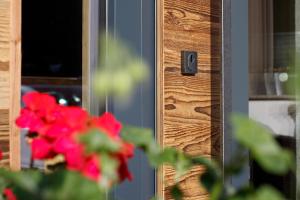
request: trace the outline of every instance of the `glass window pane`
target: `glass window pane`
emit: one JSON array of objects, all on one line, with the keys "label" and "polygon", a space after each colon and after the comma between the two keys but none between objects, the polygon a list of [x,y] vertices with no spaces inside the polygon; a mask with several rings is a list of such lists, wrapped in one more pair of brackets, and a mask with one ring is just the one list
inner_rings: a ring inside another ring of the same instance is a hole
[{"label": "glass window pane", "polygon": [[[296,50],[298,35],[297,31],[300,27],[299,8],[300,0],[251,0],[249,3],[249,116],[269,129],[282,147],[289,149],[296,154],[296,103],[294,93],[295,66],[298,54]],[[275,176],[266,172],[253,161],[251,164],[251,178],[254,186],[259,186],[266,183],[272,185],[283,193],[289,199],[296,199],[296,176],[292,172],[284,176]]]},{"label": "glass window pane", "polygon": [[[22,85],[21,89],[22,95],[31,91],[36,91],[48,93],[56,97],[58,103],[65,105],[71,105],[82,106],[82,13],[82,0],[47,0],[43,1],[35,0],[22,0]],[[30,167],[30,151],[26,139],[26,130],[23,130],[21,136],[21,167],[26,168]],[[43,163],[35,162],[35,167],[43,168]]]}]

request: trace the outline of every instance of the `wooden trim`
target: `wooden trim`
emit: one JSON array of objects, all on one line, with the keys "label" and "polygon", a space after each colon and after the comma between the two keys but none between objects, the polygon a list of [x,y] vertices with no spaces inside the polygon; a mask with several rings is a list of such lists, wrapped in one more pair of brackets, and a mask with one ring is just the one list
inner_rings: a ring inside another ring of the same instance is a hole
[{"label": "wooden trim", "polygon": [[[192,156],[204,156],[210,158],[220,158],[221,150],[222,113],[221,96],[222,85],[221,46],[222,40],[221,36],[222,32],[222,7],[221,0],[212,0],[200,2],[196,0],[164,0],[162,1],[157,1],[157,20],[156,24],[157,32],[157,50],[156,54],[157,62],[157,73],[156,71],[157,85],[156,116],[157,140],[162,147],[173,147],[186,153]],[[206,170],[200,166],[192,169],[184,176],[179,179],[179,184],[184,192],[184,199],[208,199],[209,195],[203,188],[199,187],[198,176]],[[164,166],[157,171],[156,187],[157,195],[163,199],[171,199],[170,188],[175,182],[175,170],[169,166]],[[186,76],[181,73],[181,51],[188,50],[198,52],[198,73],[193,76]]]},{"label": "wooden trim", "polygon": [[83,0],[82,3],[83,4],[82,11],[82,104],[85,109],[90,110],[90,82],[90,42],[89,44],[90,38],[90,12],[90,8],[91,0]]},{"label": "wooden trim", "polygon": [[82,79],[80,78],[62,77],[36,77],[26,76],[22,76],[21,81],[22,79],[22,84],[27,85],[72,85],[81,85],[82,83]]},{"label": "wooden trim", "polygon": [[[163,89],[164,89],[163,85],[164,81],[163,70],[163,21],[164,23],[163,16],[163,1],[156,1],[156,139],[159,145],[163,147],[163,124],[164,102],[163,104],[164,98],[164,93]],[[156,193],[159,198],[163,198],[164,194],[164,165],[157,170],[156,177]]]},{"label": "wooden trim", "polygon": [[288,95],[282,95],[278,96],[272,95],[254,95],[249,97],[249,101],[282,101],[286,100],[290,101],[294,101],[296,100],[296,96]]},{"label": "wooden trim", "polygon": [[16,127],[15,122],[16,117],[19,115],[20,106],[21,84],[21,4],[21,0],[11,0],[10,11],[11,22],[10,25],[10,33],[11,37],[10,42],[10,92],[11,92],[10,99],[10,114],[9,112],[10,118],[10,168],[13,170],[20,170],[20,160],[21,155],[20,148],[20,131],[18,127]]}]

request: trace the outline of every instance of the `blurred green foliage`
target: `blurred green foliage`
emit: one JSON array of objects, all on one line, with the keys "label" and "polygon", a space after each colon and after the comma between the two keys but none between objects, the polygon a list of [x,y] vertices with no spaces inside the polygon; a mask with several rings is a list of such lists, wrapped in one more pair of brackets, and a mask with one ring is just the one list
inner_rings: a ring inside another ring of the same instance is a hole
[{"label": "blurred green foliage", "polygon": [[139,56],[123,41],[116,37],[113,37],[109,34],[103,34],[100,38],[100,42],[99,49],[100,53],[98,70],[95,75],[94,80],[94,87],[97,94],[102,100],[107,96],[113,96],[117,99],[121,99],[120,104],[127,100],[128,101],[133,92],[135,87],[147,79],[149,74],[149,70],[148,66],[143,59]]},{"label": "blurred green foliage", "polygon": [[[232,165],[232,163],[223,167],[212,160],[201,156],[193,157],[187,155],[173,148],[160,148],[154,138],[151,130],[128,126],[124,126],[121,136],[122,139],[133,144],[145,152],[151,165],[155,168],[159,167],[164,164],[173,166],[176,171],[176,183],[173,187],[170,192],[176,200],[182,199],[183,193],[180,188],[179,181],[181,176],[188,172],[192,167],[201,165],[206,168],[206,172],[199,177],[199,181],[204,188],[210,193],[210,199],[215,200],[237,200],[241,199],[262,200],[283,200],[284,198],[278,191],[270,186],[262,186],[256,189],[249,184],[242,186],[238,189],[229,184],[228,178],[238,172],[240,172],[246,163],[240,160],[238,165]],[[110,143],[108,138],[101,137],[106,134],[100,134],[96,131],[92,131],[80,138],[87,147],[87,151],[98,152],[101,158],[102,174],[101,182],[98,183],[88,180],[77,173],[65,170],[59,170],[53,173],[46,174],[36,171],[9,172],[3,169],[0,170],[0,190],[8,186],[13,188],[19,199],[31,199],[50,200],[54,199],[58,200],[63,199],[105,199],[107,190],[111,187],[109,180],[113,180],[116,175],[116,165],[109,155],[119,148],[116,143]],[[252,159],[256,161],[260,166],[270,173],[282,175],[295,168],[293,160],[293,155],[288,151],[281,148],[265,128],[244,116],[236,115],[233,118],[234,134],[237,141],[243,148],[248,149]],[[234,166],[235,170],[231,170],[232,166]]]},{"label": "blurred green foliage", "polygon": [[[147,156],[150,164],[155,168],[157,168],[164,164],[173,166],[176,171],[176,183],[170,191],[175,200],[180,200],[184,195],[180,188],[179,181],[181,176],[188,172],[192,167],[201,165],[205,167],[206,171],[199,178],[199,182],[210,194],[210,199],[215,200],[283,200],[284,198],[278,191],[270,186],[262,186],[258,188],[253,188],[251,183],[235,189],[228,180],[231,176],[239,174],[247,163],[248,155],[241,154],[238,150],[234,156],[235,160],[223,166],[219,164],[215,161],[201,156],[193,157],[173,148],[162,148],[156,143],[151,130],[134,127],[125,126],[122,131],[122,138],[140,148]],[[64,200],[68,199],[79,200],[86,199],[91,200],[95,199],[100,200],[107,198],[107,190],[111,186],[108,180],[114,180],[116,176],[116,164],[108,155],[120,147],[115,143],[111,143],[105,135],[96,131],[92,131],[79,139],[87,146],[86,151],[96,152],[101,155],[102,177],[100,183],[88,180],[79,174],[75,172],[64,170],[59,170],[49,174],[45,174],[38,171],[30,171],[12,172],[4,169],[0,169],[0,192],[6,187],[11,187],[19,199],[60,200]],[[103,99],[107,96],[115,96],[123,101],[127,98],[131,96],[135,86],[147,78],[148,72],[148,67],[125,43],[116,38],[106,35],[101,37],[100,44],[100,61],[99,68],[96,74],[94,83],[97,94]],[[242,149],[248,150],[251,157],[256,162],[267,172],[279,175],[284,174],[295,169],[294,159],[292,153],[280,147],[274,139],[269,131],[262,126],[244,116],[234,114],[233,119],[234,137]]]},{"label": "blurred green foliage", "polygon": [[59,171],[49,174],[44,174],[39,171],[32,171],[10,172],[0,168],[0,176],[8,181],[6,181],[7,186],[13,188],[14,193],[17,195],[17,199],[24,200],[65,200],[69,199],[80,200],[84,199],[97,200],[105,200],[105,192],[101,190],[98,186],[96,182],[87,179],[82,177],[79,173],[65,170]]},{"label": "blurred green foliage", "polygon": [[[199,177],[199,182],[210,194],[210,200],[251,200],[282,200],[285,198],[275,188],[266,185],[255,189],[249,184],[242,186],[238,189],[233,187],[228,180],[231,176],[241,172],[247,163],[245,159],[234,160],[227,165],[223,166],[219,165],[213,160],[201,156],[197,157],[192,157],[172,148],[159,149],[151,133],[152,132],[132,127],[126,127],[122,135],[123,139],[134,144],[138,147],[144,150],[152,166],[157,167],[166,164],[173,166],[177,173],[176,179],[176,183],[171,190],[174,199],[178,200],[182,199],[183,193],[180,189],[178,179],[193,167],[200,165],[206,167],[206,172]],[[293,154],[287,150],[280,147],[272,136],[270,132],[261,125],[251,120],[247,117],[240,115],[233,115],[234,137],[241,147],[248,150],[251,157],[256,162],[266,171],[273,174],[282,175],[295,170]],[[236,158],[240,156],[238,151],[235,157]]]}]

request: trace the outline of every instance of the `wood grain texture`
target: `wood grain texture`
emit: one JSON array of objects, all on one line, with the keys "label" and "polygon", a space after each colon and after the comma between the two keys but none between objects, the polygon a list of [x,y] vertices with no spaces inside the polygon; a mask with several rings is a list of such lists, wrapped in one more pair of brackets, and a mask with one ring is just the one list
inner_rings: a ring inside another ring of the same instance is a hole
[{"label": "wood grain texture", "polygon": [[19,170],[21,163],[21,150],[20,133],[20,129],[15,125],[15,120],[19,114],[20,110],[21,94],[21,9],[22,4],[20,0],[11,0],[10,12],[11,11],[10,18],[11,16],[10,27],[10,77],[10,119],[10,144],[9,142],[10,148],[10,168],[13,170]]},{"label": "wood grain texture", "polygon": [[19,131],[15,125],[15,118],[19,114],[20,102],[21,61],[21,0],[0,0],[0,148],[4,153],[4,159],[0,163],[1,166],[9,167],[14,170],[18,170],[20,167],[20,144]]},{"label": "wood grain texture", "polygon": [[[163,147],[172,146],[194,156],[199,155],[210,157],[219,157],[221,152],[220,148],[221,130],[221,12],[221,0],[163,0],[158,3],[157,11],[158,15],[157,20],[157,64],[158,92],[157,121],[158,141]],[[200,187],[197,176],[205,170],[200,167],[196,167],[189,172],[179,183],[184,192],[184,199],[191,200],[208,199],[208,194]],[[157,187],[158,195],[162,197],[166,200],[171,199],[169,192],[170,187],[174,182],[174,170],[167,166],[163,166],[158,172],[158,178]],[[199,73],[194,76],[183,76],[181,73],[181,50],[190,50],[198,52],[198,69]]]}]

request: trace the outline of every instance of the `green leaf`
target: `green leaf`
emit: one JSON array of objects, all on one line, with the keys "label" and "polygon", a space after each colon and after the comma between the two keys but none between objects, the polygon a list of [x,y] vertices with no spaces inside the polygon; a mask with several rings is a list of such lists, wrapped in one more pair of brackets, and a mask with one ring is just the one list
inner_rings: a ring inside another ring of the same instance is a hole
[{"label": "green leaf", "polygon": [[177,155],[175,164],[174,168],[175,166],[176,174],[175,179],[177,180],[189,170],[192,166],[192,160],[184,154],[180,152],[178,152]]},{"label": "green leaf", "polygon": [[213,160],[202,157],[194,157],[196,158],[192,158],[192,160],[193,164],[200,165],[204,166],[206,170],[200,177],[200,181],[201,185],[205,187],[205,188],[211,195],[211,199],[218,199],[221,194],[223,188],[222,185],[223,185],[222,172],[220,168],[218,166]]},{"label": "green leaf", "polygon": [[222,194],[223,188],[223,182],[221,181],[219,181],[215,183],[210,193],[210,200],[218,200],[223,198],[220,198]]},{"label": "green leaf", "polygon": [[77,200],[86,199],[97,200],[95,199],[103,200],[105,199],[105,195],[104,191],[99,188],[98,184],[94,181],[89,180],[78,173],[65,170],[45,176],[40,184],[39,183],[40,188],[40,192],[45,200],[50,200],[54,199],[59,200],[70,199]]},{"label": "green leaf", "polygon": [[180,188],[179,185],[175,184],[177,185],[174,185],[171,189],[171,193],[172,197],[176,200],[181,200],[183,197],[183,193]]},{"label": "green leaf", "polygon": [[201,184],[205,187],[208,192],[212,192],[214,188],[214,187],[217,183],[219,180],[216,175],[212,171],[208,170],[205,173],[200,176],[200,180]]},{"label": "green leaf", "polygon": [[163,200],[161,198],[157,197],[153,197],[149,200]]},{"label": "green leaf", "polygon": [[294,168],[294,161],[292,153],[280,147],[275,140],[269,130],[264,127],[256,122],[252,120],[248,119],[249,118],[244,116],[238,115],[233,115],[233,124],[235,129],[234,134],[236,139],[240,144],[249,149],[250,153],[254,160],[258,162],[261,167],[268,172],[281,175],[285,173]]},{"label": "green leaf", "polygon": [[28,199],[51,200],[64,200],[68,199],[77,200],[87,199],[92,200],[105,200],[105,192],[101,190],[97,182],[89,180],[80,174],[79,173],[65,170],[60,171],[50,174],[45,174],[39,171],[29,171],[13,172],[0,169],[0,175],[4,180],[10,184],[12,188],[18,199]]},{"label": "green leaf", "polygon": [[136,85],[146,80],[148,77],[149,72],[147,63],[142,59],[140,57],[137,53],[132,50],[128,44],[116,37],[110,34],[104,33],[99,41],[100,51],[99,67],[96,73],[94,84],[95,91],[99,98],[102,100],[107,96],[115,95],[117,100],[120,100],[120,103],[129,100],[130,94],[133,92]]},{"label": "green leaf", "polygon": [[28,171],[16,172],[8,171],[4,169],[0,169],[0,176],[6,181],[7,181],[12,184],[24,189],[25,190],[31,193],[35,193],[38,189],[38,187],[37,182],[41,180],[42,179],[42,175],[40,172],[36,171]]},{"label": "green leaf", "polygon": [[152,166],[157,167],[163,164],[170,164],[174,166],[176,164],[177,150],[173,148],[166,148],[162,150],[163,151],[155,152],[149,152],[148,154],[149,160]]},{"label": "green leaf", "polygon": [[[78,200],[84,199],[97,200],[105,200],[105,195],[98,185],[95,181],[91,181],[84,177],[79,173],[65,170],[46,175],[38,172],[40,175],[40,179],[36,180],[37,190],[30,191],[25,187],[18,184],[15,185],[14,190],[19,200],[20,199],[28,199],[51,200],[63,200],[67,199]],[[27,172],[23,172],[18,175],[20,177],[25,177],[30,180]]]},{"label": "green leaf", "polygon": [[103,133],[96,129],[94,129],[87,133],[80,136],[79,140],[86,145],[86,151],[90,153],[91,152],[100,152],[98,153],[105,152],[115,152],[119,150],[120,148],[120,144],[117,142],[111,139],[104,133]]},{"label": "green leaf", "polygon": [[250,187],[246,187],[242,188],[233,195],[229,197],[228,196],[228,200],[283,200],[285,199],[282,194],[272,187],[270,186],[264,185],[255,190],[254,188]]},{"label": "green leaf", "polygon": [[261,186],[261,187],[257,189],[255,196],[255,199],[258,200],[283,200],[285,199],[282,194],[272,187],[268,186]]},{"label": "green leaf", "polygon": [[117,169],[118,165],[117,161],[110,156],[110,155],[102,153],[100,157],[101,163],[101,183],[100,181],[101,186],[102,186],[107,189],[110,187],[110,183],[113,181],[117,181]]},{"label": "green leaf", "polygon": [[140,148],[148,148],[154,143],[155,143],[152,131],[151,129],[143,129],[130,126],[124,126],[122,130],[121,137],[126,141],[131,143]]}]

